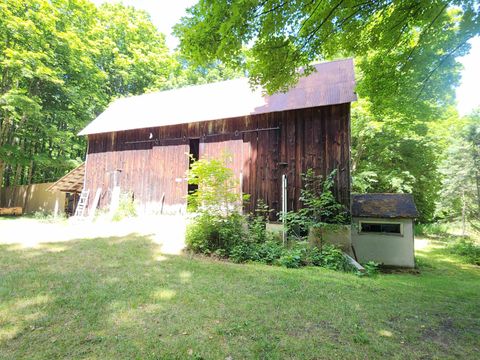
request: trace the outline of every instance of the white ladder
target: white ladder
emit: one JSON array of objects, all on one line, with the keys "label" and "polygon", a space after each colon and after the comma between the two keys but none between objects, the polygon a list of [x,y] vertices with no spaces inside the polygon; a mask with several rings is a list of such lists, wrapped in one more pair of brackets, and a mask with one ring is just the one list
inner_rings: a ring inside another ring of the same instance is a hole
[{"label": "white ladder", "polygon": [[75,217],[83,217],[85,212],[89,194],[89,190],[82,190],[77,207],[75,213]]}]

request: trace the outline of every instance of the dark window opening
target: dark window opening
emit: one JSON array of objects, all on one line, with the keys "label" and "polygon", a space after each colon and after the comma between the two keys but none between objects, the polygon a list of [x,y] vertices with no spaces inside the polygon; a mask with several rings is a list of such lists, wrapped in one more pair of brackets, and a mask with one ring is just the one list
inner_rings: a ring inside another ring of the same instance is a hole
[{"label": "dark window opening", "polygon": [[[189,156],[190,154],[189,163],[189,169],[195,160],[196,162],[199,158],[199,146],[200,140],[198,139],[190,139],[189,142]],[[189,182],[188,187],[188,193],[190,194],[194,192],[198,189],[198,185],[196,184],[190,184]]]},{"label": "dark window opening", "polygon": [[397,223],[367,223],[361,222],[360,225],[360,232],[363,233],[375,233],[396,234],[401,234],[401,224]]}]

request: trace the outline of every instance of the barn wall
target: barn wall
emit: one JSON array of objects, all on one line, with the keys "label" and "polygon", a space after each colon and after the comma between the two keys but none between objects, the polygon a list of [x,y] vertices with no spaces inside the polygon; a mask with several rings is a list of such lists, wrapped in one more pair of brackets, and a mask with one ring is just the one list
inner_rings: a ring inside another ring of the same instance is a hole
[{"label": "barn wall", "polygon": [[136,200],[147,210],[160,208],[178,210],[186,204],[187,183],[184,177],[188,167],[189,138],[200,138],[200,158],[216,156],[227,151],[233,158],[232,167],[237,178],[242,179],[243,192],[251,195],[251,204],[246,210],[251,210],[258,199],[263,199],[277,213],[281,207],[281,176],[286,173],[288,181],[288,210],[297,209],[300,205],[301,173],[312,167],[317,172],[327,176],[334,168],[338,170],[335,192],[338,199],[349,208],[350,188],[349,158],[350,140],[350,104],[335,105],[228,119],[154,128],[132,130],[113,133],[90,135],[86,174],[86,187],[93,194],[99,186],[102,190],[100,206],[108,206],[113,186],[118,185],[122,191],[132,191]]}]

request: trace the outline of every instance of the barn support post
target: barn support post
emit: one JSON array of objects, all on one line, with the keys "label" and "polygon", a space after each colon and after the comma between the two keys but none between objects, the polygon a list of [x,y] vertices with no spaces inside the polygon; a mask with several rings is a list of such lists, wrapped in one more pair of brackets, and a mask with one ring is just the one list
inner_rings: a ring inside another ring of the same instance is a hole
[{"label": "barn support post", "polygon": [[286,224],[287,204],[287,178],[286,174],[282,174],[282,226],[282,235],[283,245],[285,245],[286,241],[287,234],[286,229]]}]

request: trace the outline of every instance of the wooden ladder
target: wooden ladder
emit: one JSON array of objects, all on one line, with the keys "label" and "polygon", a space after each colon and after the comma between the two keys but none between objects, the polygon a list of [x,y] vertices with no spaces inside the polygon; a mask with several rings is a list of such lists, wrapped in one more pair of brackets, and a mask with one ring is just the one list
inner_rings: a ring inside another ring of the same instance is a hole
[{"label": "wooden ladder", "polygon": [[77,207],[75,213],[75,217],[83,217],[85,212],[89,194],[89,190],[82,190]]}]

